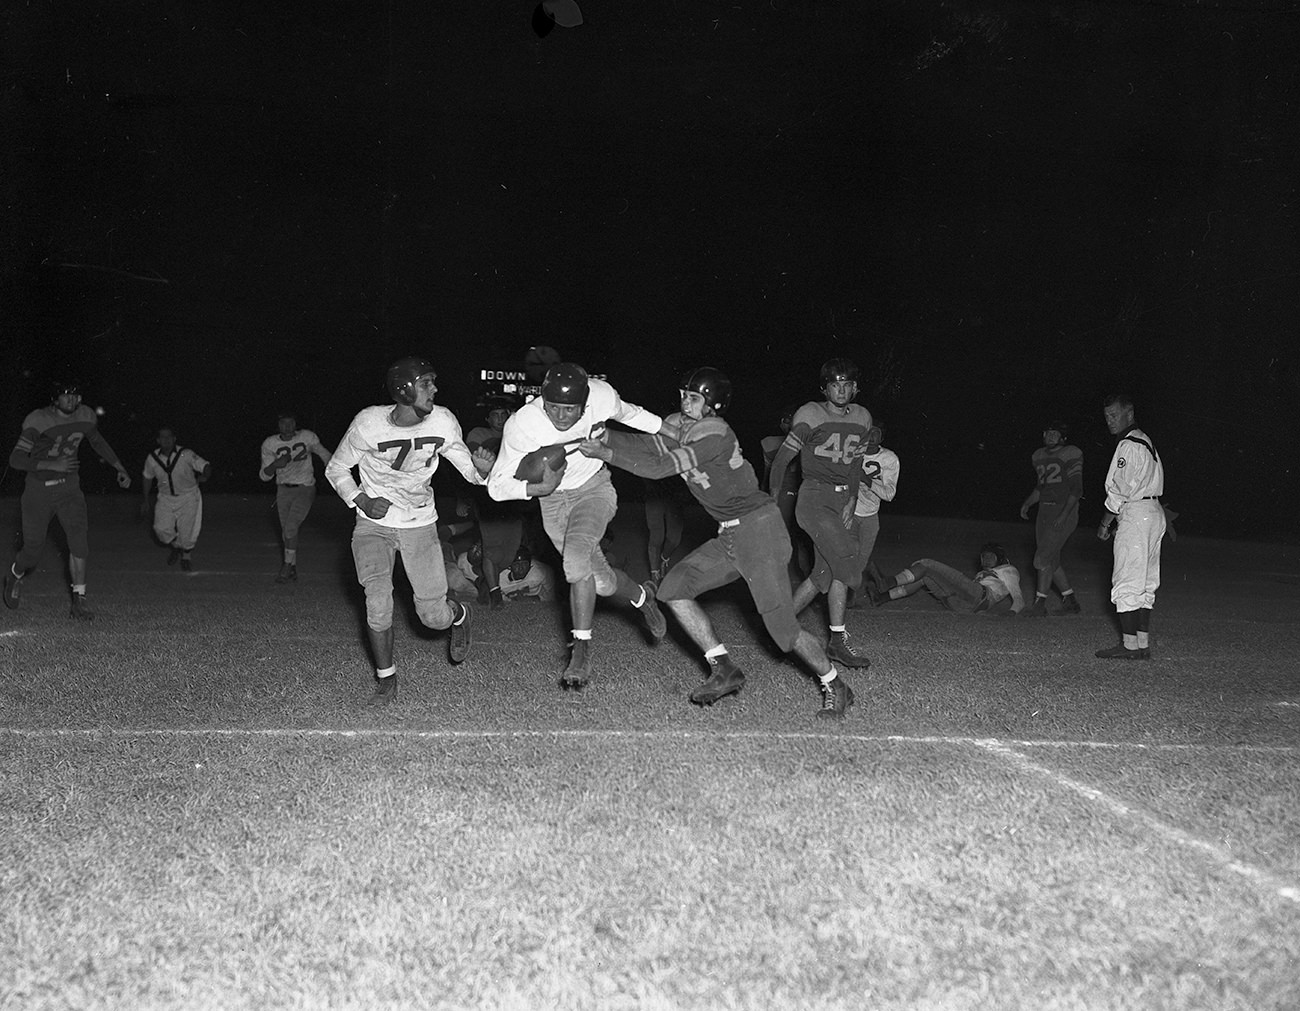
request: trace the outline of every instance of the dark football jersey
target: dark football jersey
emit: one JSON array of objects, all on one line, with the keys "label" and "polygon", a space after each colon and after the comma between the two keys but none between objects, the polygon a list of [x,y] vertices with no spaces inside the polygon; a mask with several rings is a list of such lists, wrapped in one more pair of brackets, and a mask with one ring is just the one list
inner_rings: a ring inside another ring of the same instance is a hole
[{"label": "dark football jersey", "polygon": [[24,421],[21,434],[15,448],[29,456],[35,470],[49,469],[46,465],[65,457],[69,462],[68,471],[79,470],[78,451],[82,441],[95,429],[97,422],[96,414],[91,408],[81,405],[69,416],[50,406],[31,412]]},{"label": "dark football jersey", "polygon": [[734,432],[722,418],[712,417],[695,422],[674,413],[665,422],[679,425],[683,428],[681,443],[662,435],[644,436],[612,431],[607,433],[607,442],[613,453],[613,464],[644,477],[661,478],[676,474],[682,476],[691,492],[709,514],[718,521],[740,518],[771,502],[772,497],[760,489],[754,470],[744,458]]},{"label": "dark football jersey", "polygon": [[803,479],[833,484],[849,484],[854,478],[859,462],[858,453],[872,423],[871,413],[859,404],[850,404],[847,413],[832,410],[825,402],[809,402],[796,412],[787,442],[796,444],[800,452],[800,461]]},{"label": "dark football jersey", "polygon": [[1041,447],[1032,454],[1032,462],[1037,478],[1040,506],[1055,507],[1063,506],[1070,493],[1081,498],[1083,459],[1081,450],[1071,445],[1063,445],[1052,449]]}]

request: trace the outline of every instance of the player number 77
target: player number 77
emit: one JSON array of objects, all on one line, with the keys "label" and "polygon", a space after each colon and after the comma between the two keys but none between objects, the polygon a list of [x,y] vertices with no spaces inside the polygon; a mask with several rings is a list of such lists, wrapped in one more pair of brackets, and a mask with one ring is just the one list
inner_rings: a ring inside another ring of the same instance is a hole
[{"label": "player number 77", "polygon": [[[444,440],[437,436],[428,436],[412,439],[389,440],[378,443],[377,448],[382,452],[396,447],[399,451],[391,465],[393,470],[401,470],[405,461],[412,450],[418,450],[429,444],[435,445],[435,449],[443,444]],[[432,463],[432,455],[429,462]]]}]

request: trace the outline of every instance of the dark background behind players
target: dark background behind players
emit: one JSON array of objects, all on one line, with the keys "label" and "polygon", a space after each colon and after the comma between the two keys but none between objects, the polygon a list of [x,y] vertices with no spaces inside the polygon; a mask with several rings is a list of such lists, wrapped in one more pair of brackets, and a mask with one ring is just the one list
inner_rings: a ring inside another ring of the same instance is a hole
[{"label": "dark background behind players", "polygon": [[[1247,0],[1124,0],[1068,5],[737,0],[731,4],[586,4],[584,26],[533,35],[528,2],[469,0],[437,5],[217,1],[198,7],[151,0],[131,5],[20,5],[5,15],[0,182],[7,222],[0,250],[7,438],[56,372],[80,375],[115,447],[141,457],[163,418],[179,417],[218,467],[209,490],[255,490],[260,421],[271,404],[294,403],[304,423],[333,443],[358,407],[385,397],[351,381],[400,353],[430,354],[448,391],[469,391],[479,368],[513,361],[528,343],[554,344],[653,410],[664,371],[712,361],[743,389],[730,418],[748,449],[773,428],[776,405],[814,393],[790,380],[837,353],[859,359],[867,376],[861,401],[891,420],[891,444],[909,463],[894,511],[1012,519],[1041,416],[1066,417],[1088,460],[1110,454],[1095,404],[1124,375],[1176,476],[1170,495],[1189,534],[1294,534],[1300,479],[1290,433],[1300,374],[1293,334],[1300,267],[1294,194],[1300,22],[1285,4]],[[1210,460],[1235,493],[1194,478]],[[88,467],[87,488],[108,487],[112,473]],[[1094,469],[1083,515],[1099,509]],[[448,402],[468,425],[473,402]]]}]

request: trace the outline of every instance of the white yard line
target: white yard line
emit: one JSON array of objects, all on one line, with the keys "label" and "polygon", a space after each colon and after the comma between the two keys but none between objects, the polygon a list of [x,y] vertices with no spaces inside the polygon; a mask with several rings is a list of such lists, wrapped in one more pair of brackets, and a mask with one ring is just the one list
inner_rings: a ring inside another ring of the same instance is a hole
[{"label": "white yard line", "polygon": [[1223,753],[1269,754],[1300,757],[1300,746],[1185,743],[1156,743],[1052,739],[1006,739],[943,735],[880,735],[827,732],[778,731],[634,730],[596,729],[502,729],[498,730],[416,729],[399,727],[362,727],[358,728],[218,727],[171,728],[143,727],[34,727],[0,726],[0,736],[31,738],[220,738],[302,738],[381,739],[404,738],[423,740],[578,739],[702,741],[842,741],[909,745],[974,746],[988,749],[1041,748]]},{"label": "white yard line", "polygon": [[984,750],[1000,757],[1019,769],[1049,781],[1105,808],[1115,816],[1140,823],[1167,841],[1198,852],[1223,868],[1243,878],[1262,891],[1270,892],[1287,901],[1300,904],[1300,884],[1238,860],[1226,849],[1169,824],[1140,808],[1123,802],[1096,788],[1037,763],[1004,742],[991,740],[976,743]]},{"label": "white yard line", "polygon": [[1300,756],[1300,747],[1186,744],[1053,740],[1009,740],[954,736],[921,736],[759,731],[745,732],[580,730],[410,730],[399,728],[135,728],[44,728],[0,727],[0,735],[32,739],[53,738],[293,739],[298,738],[461,740],[550,739],[720,741],[725,740],[782,741],[820,740],[907,745],[973,746],[997,756],[1014,766],[1102,806],[1115,816],[1140,823],[1167,841],[1199,853],[1258,888],[1300,905],[1300,885],[1234,858],[1228,850],[1171,825],[1141,809],[1121,801],[1096,788],[1037,763],[1017,749],[1044,748],[1084,748],[1116,750],[1255,753]]}]

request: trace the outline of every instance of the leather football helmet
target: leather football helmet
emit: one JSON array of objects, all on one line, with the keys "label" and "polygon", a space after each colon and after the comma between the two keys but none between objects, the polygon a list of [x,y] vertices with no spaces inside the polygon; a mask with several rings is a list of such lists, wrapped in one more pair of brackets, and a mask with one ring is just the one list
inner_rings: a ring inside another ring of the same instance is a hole
[{"label": "leather football helmet", "polygon": [[572,363],[561,363],[550,367],[541,385],[541,395],[543,402],[584,407],[589,396],[589,382],[587,373],[582,367]]},{"label": "leather football helmet", "polygon": [[732,392],[732,384],[728,377],[718,369],[710,367],[699,367],[686,374],[681,381],[679,390],[698,393],[703,396],[706,404],[718,415],[724,414],[730,403]]},{"label": "leather football helmet", "polygon": [[416,399],[414,388],[416,381],[423,376],[436,376],[436,370],[432,363],[421,357],[405,357],[394,362],[387,370],[385,383],[389,394],[399,405],[412,406]]}]

